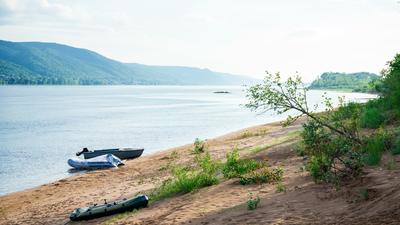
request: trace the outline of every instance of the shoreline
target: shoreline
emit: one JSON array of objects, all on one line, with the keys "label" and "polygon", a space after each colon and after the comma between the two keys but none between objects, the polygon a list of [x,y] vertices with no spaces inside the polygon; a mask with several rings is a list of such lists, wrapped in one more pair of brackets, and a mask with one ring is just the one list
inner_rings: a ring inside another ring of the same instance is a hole
[{"label": "shoreline", "polygon": [[[87,170],[70,173],[70,174],[64,177],[47,182],[31,187],[13,192],[2,194],[0,194],[0,198],[5,197],[8,195],[16,194],[16,193],[28,191],[36,189],[59,181],[75,177],[75,176],[79,176],[92,173],[92,172],[101,171],[103,170],[101,169],[100,170],[96,170],[90,171]],[[276,121],[268,123],[250,126],[245,128],[243,128],[236,130],[227,132],[223,134],[217,136],[204,139],[203,141],[208,142],[206,141],[220,139],[226,136],[229,136],[239,134],[244,132],[250,130],[263,126],[275,124],[279,124],[283,121],[281,119],[280,121]],[[188,143],[165,149],[155,150],[154,152],[147,154],[145,154],[138,158],[143,158],[156,156],[160,154],[165,155],[162,153],[170,153],[176,149],[185,148],[194,145],[191,143]],[[137,159],[133,159],[131,160],[127,160],[126,162],[128,163]],[[108,170],[110,169],[102,169],[104,170]],[[117,169],[119,168],[114,168]]]},{"label": "shoreline", "polygon": [[[63,177],[59,178],[30,187],[20,190],[3,194],[0,194],[0,198],[3,197],[21,192],[32,190],[46,185],[70,178],[81,175],[88,174],[99,170],[90,171],[86,170],[81,171],[73,172],[68,172],[68,175],[67,175]],[[234,130],[212,137],[207,138],[202,141],[205,141],[219,139],[225,137],[223,136],[228,136],[244,132],[250,129],[254,129],[258,127],[276,123],[279,124],[283,121],[282,120],[279,120],[275,121],[263,124],[254,125],[244,128]],[[192,143],[186,143],[184,144],[164,149],[152,150],[154,151],[146,155],[144,151],[144,153],[140,158],[156,156],[156,155],[173,151],[175,149],[183,148],[188,146],[192,146],[194,144]],[[127,160],[127,162],[129,162],[136,159],[131,159],[133,160]]]},{"label": "shoreline", "polygon": [[[213,159],[224,160],[226,155],[236,147],[241,157],[265,162],[270,167],[281,167],[284,171],[282,184],[285,188],[283,192],[277,192],[277,184],[269,184],[241,185],[237,178],[223,180],[219,183],[187,194],[180,194],[152,203],[146,208],[136,211],[84,221],[74,222],[69,221],[69,214],[76,208],[101,203],[106,199],[110,202],[119,199],[132,197],[138,194],[147,193],[170,177],[168,166],[171,162],[184,166],[190,166],[194,163],[193,144],[188,144],[127,161],[125,165],[115,169],[93,171],[63,179],[26,190],[0,196],[0,225],[17,224],[161,224],[299,224],[350,224],[357,225],[400,224],[400,218],[398,212],[399,207],[400,185],[400,170],[388,170],[385,163],[391,158],[384,156],[382,165],[377,168],[366,168],[361,178],[350,182],[338,189],[328,184],[316,184],[304,168],[305,158],[296,155],[295,145],[300,139],[299,135],[306,118],[301,118],[290,126],[282,127],[280,122],[276,122],[249,127],[225,134],[205,141],[205,145]],[[250,195],[260,197],[260,204],[256,210],[249,211],[246,206]],[[360,190],[369,190],[371,194],[368,200],[360,200]],[[400,155],[393,161],[400,166]]]},{"label": "shoreline", "polygon": [[[105,197],[109,197],[106,199],[117,199],[121,197],[130,196],[136,193],[153,188],[157,184],[168,176],[168,171],[161,171],[172,152],[177,152],[180,156],[180,163],[186,164],[192,159],[191,151],[193,144],[184,145],[164,150],[140,157],[132,160],[128,160],[125,165],[115,169],[90,171],[80,174],[74,175],[35,187],[10,193],[0,196],[0,200],[2,203],[0,207],[0,215],[6,215],[5,220],[0,219],[0,224],[6,224],[11,218],[7,216],[11,209],[18,210],[17,203],[19,199],[30,199],[24,201],[24,205],[29,208],[28,205],[37,205],[38,199],[44,206],[50,204],[56,204],[56,199],[65,198],[65,194],[67,190],[70,194],[74,193],[79,196],[64,212],[63,221],[65,222],[68,218],[68,214],[73,208],[80,207],[96,202],[95,196],[103,195],[96,201],[99,202]],[[236,146],[243,148],[251,148],[264,143],[261,139],[254,142],[241,142],[243,133],[253,133],[255,137],[262,137],[256,132],[263,132],[263,135],[268,135],[269,131],[273,132],[282,129],[279,121],[271,123],[258,125],[231,132],[212,138],[203,140],[210,150],[210,153],[218,158],[223,158],[227,152],[231,150]],[[140,176],[146,180],[138,182],[144,184],[128,185],[121,184],[115,186],[123,186],[119,190],[114,192],[105,189],[93,191],[97,184],[101,186],[107,176],[118,177],[118,182],[128,183],[135,180]],[[287,132],[280,134],[280,137],[288,132],[299,129],[299,124],[289,127]],[[50,223],[58,224],[60,217],[54,220],[48,217]],[[18,218],[16,222],[12,215],[12,221],[17,223],[22,221]],[[219,148],[221,145],[225,148],[221,153]],[[150,169],[145,167],[151,164],[154,168]],[[79,189],[84,192],[80,194],[75,193]],[[25,219],[24,223],[30,223],[37,220],[27,221]],[[149,176],[153,180],[148,182]],[[128,174],[132,172],[132,177]]]}]

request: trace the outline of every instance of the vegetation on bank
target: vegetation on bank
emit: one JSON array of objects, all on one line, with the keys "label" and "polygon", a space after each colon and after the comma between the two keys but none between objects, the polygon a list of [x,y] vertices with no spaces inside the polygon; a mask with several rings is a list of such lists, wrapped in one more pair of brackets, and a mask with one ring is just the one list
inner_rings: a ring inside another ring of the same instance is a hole
[{"label": "vegetation on bank", "polygon": [[0,84],[19,85],[116,85],[120,84],[129,85],[133,84],[150,85],[240,85],[248,83],[253,83],[257,80],[247,77],[212,71],[208,69],[204,69],[191,67],[173,66],[154,66],[132,63],[124,63],[110,59],[90,50],[73,47],[54,43],[32,42],[12,42],[0,40]]},{"label": "vegetation on bank", "polygon": [[[285,82],[281,81],[279,74],[267,74],[263,83],[248,88],[249,103],[245,106],[254,110],[273,110],[280,114],[295,110],[298,114],[287,118],[284,125],[292,124],[299,118],[304,116],[308,118],[300,134],[301,140],[295,148],[299,155],[305,156],[306,163],[305,167],[317,183],[322,182],[332,183],[339,187],[345,180],[358,178],[365,166],[375,166],[380,164],[382,155],[386,152],[393,155],[400,154],[400,54],[388,63],[388,68],[383,71],[383,77],[379,81],[380,85],[376,87],[376,91],[380,93],[380,97],[364,104],[358,103],[348,103],[339,98],[339,105],[334,107],[330,98],[325,96],[323,103],[326,107],[325,112],[321,113],[307,104],[307,90],[299,77],[289,78]],[[173,160],[167,164],[171,176],[160,185],[152,190],[149,196],[151,202],[178,195],[193,192],[205,187],[214,185],[229,179],[237,179],[239,184],[243,185],[269,183],[276,183],[276,193],[286,192],[286,188],[283,183],[283,168],[270,168],[265,162],[241,158],[237,148],[226,154],[226,158],[222,161],[213,159],[204,142],[196,138],[193,147],[194,162],[190,165],[176,165],[175,160],[179,157],[174,151],[169,158]],[[255,210],[259,206],[261,199],[250,194],[249,198],[246,202],[247,210]],[[245,138],[260,135],[257,133],[244,132],[239,138]],[[360,191],[360,199],[368,199],[368,190]],[[389,163],[385,166],[389,169],[394,169],[395,165]],[[299,134],[295,132],[288,135],[293,136]],[[249,151],[254,154],[260,151]]]},{"label": "vegetation on bank", "polygon": [[248,97],[250,101],[246,106],[254,110],[273,110],[280,114],[293,110],[299,113],[295,116],[289,116],[286,121],[286,125],[293,123],[300,117],[305,116],[309,119],[303,126],[303,130],[301,134],[302,140],[296,151],[309,157],[305,166],[316,182],[328,182],[340,185],[343,180],[355,178],[359,175],[365,166],[379,165],[382,156],[385,151],[395,154],[400,154],[400,134],[399,130],[400,110],[400,53],[392,61],[388,62],[388,67],[382,71],[382,78],[376,81],[375,90],[380,94],[379,98],[370,101],[365,104],[355,103],[346,103],[343,99],[339,99],[339,105],[335,108],[332,103],[332,99],[325,96],[323,102],[326,108],[324,113],[316,113],[316,108],[311,108],[307,103],[307,91],[299,76],[282,81],[279,74],[268,74],[263,83],[254,86],[248,89]]},{"label": "vegetation on bank", "polygon": [[327,72],[322,74],[319,78],[313,81],[309,87],[311,89],[324,89],[345,90],[349,90],[355,92],[374,92],[375,90],[376,81],[379,79],[379,76],[375,74],[366,72],[352,73]]},{"label": "vegetation on bank", "polygon": [[[151,202],[154,202],[166,198],[181,194],[189,193],[197,190],[201,188],[214,185],[226,179],[239,178],[239,182],[244,185],[248,184],[265,183],[274,183],[282,180],[283,174],[283,168],[269,169],[267,164],[251,159],[246,159],[240,158],[237,148],[234,148],[231,153],[227,153],[225,162],[213,159],[210,154],[205,148],[203,151],[193,151],[194,155],[194,165],[190,166],[177,165],[173,162],[169,164],[169,169],[171,174],[170,178],[162,182],[162,184],[156,188],[149,194]],[[203,143],[197,138],[194,144],[194,149],[198,148],[199,143]]]}]

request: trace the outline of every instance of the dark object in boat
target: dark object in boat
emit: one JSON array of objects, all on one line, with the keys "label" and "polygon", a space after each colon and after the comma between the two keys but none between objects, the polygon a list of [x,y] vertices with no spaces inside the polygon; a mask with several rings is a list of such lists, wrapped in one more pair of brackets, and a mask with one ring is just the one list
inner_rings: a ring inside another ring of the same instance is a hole
[{"label": "dark object in boat", "polygon": [[80,152],[76,153],[77,156],[83,154],[85,159],[88,159],[102,155],[108,154],[112,154],[123,160],[124,159],[131,159],[136,158],[141,156],[144,150],[143,148],[126,148],[106,149],[89,151],[86,147]]},{"label": "dark object in boat", "polygon": [[227,91],[216,91],[212,93],[219,94],[228,94],[231,92]]},{"label": "dark object in boat", "polygon": [[105,199],[105,204],[99,205],[95,205],[87,207],[79,208],[75,209],[70,215],[70,220],[74,221],[81,220],[86,220],[90,219],[123,212],[130,211],[148,206],[148,197],[145,195],[140,195],[133,198],[114,201],[116,202],[107,203]]},{"label": "dark object in boat", "polygon": [[83,150],[79,152],[76,153],[76,156],[80,156],[82,153],[90,151],[87,149],[89,148],[84,147],[86,148],[83,148]]}]

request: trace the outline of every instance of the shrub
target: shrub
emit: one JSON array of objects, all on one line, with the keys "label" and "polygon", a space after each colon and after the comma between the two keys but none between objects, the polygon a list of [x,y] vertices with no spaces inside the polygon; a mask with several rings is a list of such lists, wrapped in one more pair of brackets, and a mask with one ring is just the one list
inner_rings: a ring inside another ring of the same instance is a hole
[{"label": "shrub", "polygon": [[312,121],[311,121],[303,125],[304,129],[302,133],[303,141],[305,152],[310,158],[306,167],[316,182],[332,182],[336,183],[341,179],[345,177],[355,176],[360,173],[362,166],[362,161],[360,153],[358,151],[359,145],[349,138],[342,136],[334,135],[320,125]]},{"label": "shrub", "polygon": [[394,144],[390,150],[391,152],[391,154],[395,155],[400,154],[400,135],[399,138],[398,136],[394,142]]},{"label": "shrub", "polygon": [[193,153],[198,154],[203,153],[205,149],[205,146],[203,141],[198,138],[196,138],[194,144],[194,146]]},{"label": "shrub", "polygon": [[206,152],[206,153],[202,155],[198,155],[195,157],[195,161],[197,165],[200,169],[200,172],[211,176],[216,176],[219,171],[220,166],[221,166],[220,162],[212,159],[210,154],[208,153],[210,152]]},{"label": "shrub", "polygon": [[248,210],[255,210],[258,206],[260,202],[260,199],[257,195],[257,198],[253,198],[252,194],[250,194],[250,196],[247,202],[247,206]]},{"label": "shrub", "polygon": [[332,180],[331,166],[332,162],[326,156],[322,155],[318,156],[312,156],[309,161],[306,168],[310,173],[311,176],[313,177],[314,181],[318,182],[321,181],[328,182]]},{"label": "shrub", "polygon": [[374,108],[366,107],[362,114],[361,113],[360,122],[361,127],[368,128],[377,128],[384,122],[384,118],[381,113],[381,110],[377,108]]},{"label": "shrub", "polygon": [[390,138],[391,140],[390,134],[386,133],[387,132],[378,131],[376,134],[372,135],[368,138],[367,137],[366,143],[363,150],[366,153],[364,157],[364,163],[368,165],[377,165],[380,163],[382,155],[385,149],[389,149],[390,147]]},{"label": "shrub", "polygon": [[399,111],[400,107],[400,54],[397,54],[392,61],[388,62],[388,68],[383,70],[382,73],[384,77],[382,83],[383,83],[382,87],[380,91],[383,95],[384,99],[389,103],[392,108],[398,111]]},{"label": "shrub", "polygon": [[263,165],[262,164],[254,160],[248,159],[240,159],[239,156],[238,150],[239,149],[235,148],[234,149],[231,153],[227,153],[226,158],[226,162],[223,166],[222,168],[222,172],[225,178],[229,178],[238,177],[241,175],[249,172],[259,168]]},{"label": "shrub", "polygon": [[203,187],[210,186],[218,183],[219,179],[217,175],[219,168],[219,162],[212,160],[210,155],[207,151],[204,155],[199,155],[195,158],[196,164],[195,168],[191,170],[182,167],[176,166],[172,169],[172,173],[173,177],[163,182],[161,186],[156,189],[151,193],[151,197],[152,201],[155,201],[178,194],[182,194],[191,192]]},{"label": "shrub", "polygon": [[283,176],[283,169],[278,167],[279,168],[276,168],[271,170],[267,168],[264,168],[259,171],[254,171],[244,175],[240,176],[240,181],[239,179],[240,184],[245,185],[251,184],[270,183],[281,181]]}]

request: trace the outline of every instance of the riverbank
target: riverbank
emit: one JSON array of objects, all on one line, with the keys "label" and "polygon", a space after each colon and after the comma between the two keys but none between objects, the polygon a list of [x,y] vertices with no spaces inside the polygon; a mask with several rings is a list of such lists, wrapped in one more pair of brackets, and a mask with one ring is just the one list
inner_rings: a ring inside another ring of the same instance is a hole
[{"label": "riverbank", "polygon": [[[206,141],[206,145],[214,158],[221,159],[236,146],[240,149],[241,156],[266,161],[272,166],[279,165],[284,168],[283,184],[286,188],[286,192],[277,193],[275,185],[270,184],[241,186],[236,179],[228,180],[214,186],[204,188],[199,191],[162,200],[151,205],[135,213],[125,214],[82,222],[68,222],[69,213],[75,208],[95,203],[101,203],[105,198],[109,201],[147,192],[169,177],[167,166],[175,157],[176,163],[190,165],[193,161],[192,144],[179,147],[129,161],[123,166],[117,169],[95,171],[64,179],[27,190],[0,197],[0,224],[102,224],[106,223],[125,224],[179,224],[183,223],[198,224],[365,224],[398,224],[400,220],[400,190],[400,173],[399,169],[373,168],[368,168],[361,179],[348,184],[338,191],[329,185],[315,184],[303,167],[304,159],[295,154],[294,148],[303,120],[296,123],[287,127],[281,127],[279,123],[266,124],[245,129]],[[261,198],[260,205],[254,212],[247,210],[246,202],[250,193]],[[360,190],[370,190],[368,199],[361,199]],[[400,159],[396,157],[395,166],[398,167]]]}]

